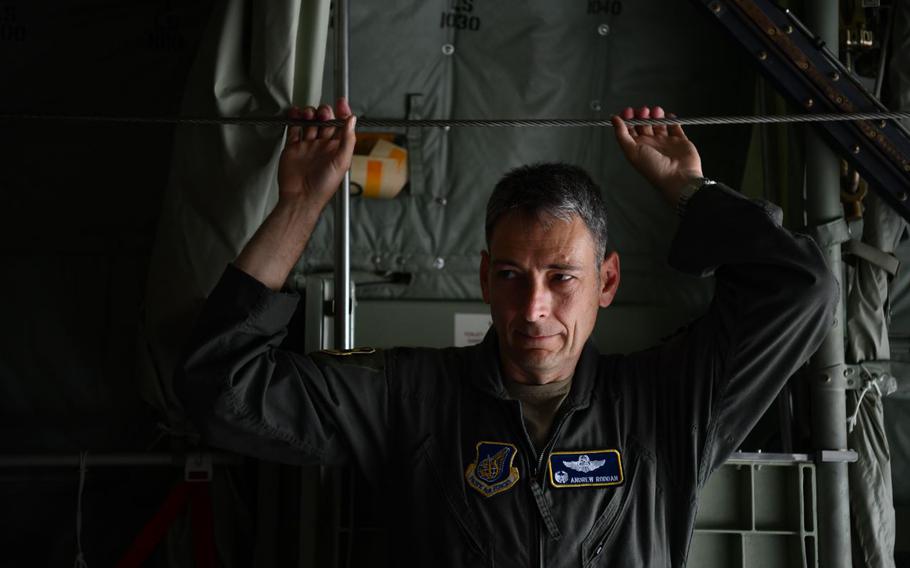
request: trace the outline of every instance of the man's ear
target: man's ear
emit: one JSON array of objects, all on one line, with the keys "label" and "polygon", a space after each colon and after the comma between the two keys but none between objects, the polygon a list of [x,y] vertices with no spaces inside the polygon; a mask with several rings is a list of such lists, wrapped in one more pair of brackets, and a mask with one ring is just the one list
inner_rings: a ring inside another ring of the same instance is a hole
[{"label": "man's ear", "polygon": [[599,307],[606,308],[611,304],[615,297],[620,281],[620,263],[618,253],[612,252],[601,262],[600,272],[601,286],[599,302]]},{"label": "man's ear", "polygon": [[490,259],[489,253],[485,250],[481,252],[481,259],[479,273],[482,295],[484,303],[489,304],[490,302],[489,297],[488,282]]}]

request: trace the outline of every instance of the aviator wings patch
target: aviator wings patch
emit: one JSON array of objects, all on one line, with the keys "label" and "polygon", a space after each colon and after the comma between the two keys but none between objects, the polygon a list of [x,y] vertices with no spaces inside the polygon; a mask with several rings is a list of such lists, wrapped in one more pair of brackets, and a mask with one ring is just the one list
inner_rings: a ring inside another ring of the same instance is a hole
[{"label": "aviator wings patch", "polygon": [[561,461],[568,468],[579,472],[586,473],[596,470],[603,466],[606,462],[606,460],[591,460],[587,454],[582,454],[576,461]]}]

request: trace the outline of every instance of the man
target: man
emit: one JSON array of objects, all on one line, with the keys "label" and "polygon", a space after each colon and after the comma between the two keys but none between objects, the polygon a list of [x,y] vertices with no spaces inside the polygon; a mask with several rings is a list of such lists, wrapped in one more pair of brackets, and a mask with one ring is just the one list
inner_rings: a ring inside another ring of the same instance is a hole
[{"label": "man", "polygon": [[[351,160],[355,120],[344,100],[336,108],[347,119],[344,128],[289,128],[279,168],[279,203],[209,296],[178,378],[177,389],[206,440],[214,445],[286,463],[355,463],[387,496],[391,564],[461,566],[684,566],[695,516],[697,491],[744,438],[792,372],[814,351],[830,324],[838,291],[814,242],[780,228],[780,212],[771,204],[749,201],[729,189],[703,180],[698,153],[679,126],[630,127],[614,117],[617,139],[627,158],[683,216],[669,259],[680,271],[717,277],[715,298],[705,316],[662,346],[626,356],[601,356],[589,342],[598,307],[610,306],[619,283],[619,259],[606,248],[606,223],[600,192],[587,175],[572,166],[553,164],[516,169],[496,185],[487,210],[487,250],[481,255],[480,272],[484,300],[491,305],[494,326],[481,345],[467,348],[364,350],[343,354],[317,353],[307,356],[279,348],[298,297],[279,292]],[[295,116],[325,120],[334,116],[330,107],[295,112]],[[662,109],[625,110],[622,117],[664,117]]]}]

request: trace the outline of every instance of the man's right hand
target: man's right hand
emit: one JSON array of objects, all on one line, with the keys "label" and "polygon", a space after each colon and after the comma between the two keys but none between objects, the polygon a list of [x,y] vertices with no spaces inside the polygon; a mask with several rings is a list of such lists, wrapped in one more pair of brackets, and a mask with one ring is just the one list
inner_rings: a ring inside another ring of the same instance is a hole
[{"label": "man's right hand", "polygon": [[[335,193],[351,163],[355,142],[355,119],[346,100],[341,98],[336,106],[338,114],[346,119],[344,127],[339,128],[327,126],[288,127],[285,146],[280,157],[278,172],[279,198],[275,207],[234,261],[235,266],[274,290],[279,290],[306,247],[323,209]],[[296,108],[291,111],[291,118],[330,120],[335,115],[327,104],[315,109],[308,107],[302,111]]]},{"label": "man's right hand", "polygon": [[[279,161],[278,180],[280,201],[302,201],[310,206],[321,210],[333,196],[340,184],[344,174],[350,167],[356,138],[355,133],[356,120],[346,99],[340,98],[335,106],[338,117],[346,119],[344,128],[307,126],[292,126],[288,128],[285,145]],[[331,120],[336,116],[329,105],[320,105],[317,110],[310,106],[302,110],[296,107],[291,110],[290,117],[308,120]]]}]

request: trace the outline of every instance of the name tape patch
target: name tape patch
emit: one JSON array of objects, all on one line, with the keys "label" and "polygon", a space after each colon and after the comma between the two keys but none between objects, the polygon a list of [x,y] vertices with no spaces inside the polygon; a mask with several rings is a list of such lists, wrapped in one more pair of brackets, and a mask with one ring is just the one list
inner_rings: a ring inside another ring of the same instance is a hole
[{"label": "name tape patch", "polygon": [[517,468],[512,465],[517,454],[517,449],[514,445],[507,443],[483,441],[476,444],[475,461],[467,466],[465,477],[469,485],[484,496],[489,497],[510,489],[519,479],[519,473]]},{"label": "name tape patch", "polygon": [[582,487],[601,487],[618,485],[623,482],[623,476],[620,452],[614,449],[605,450],[570,451],[554,452],[550,454],[548,465],[550,483],[555,488]]}]

